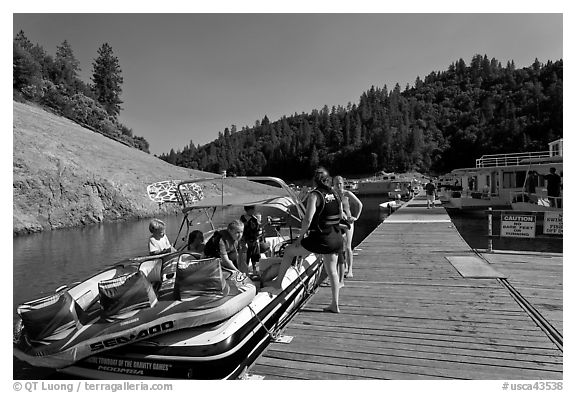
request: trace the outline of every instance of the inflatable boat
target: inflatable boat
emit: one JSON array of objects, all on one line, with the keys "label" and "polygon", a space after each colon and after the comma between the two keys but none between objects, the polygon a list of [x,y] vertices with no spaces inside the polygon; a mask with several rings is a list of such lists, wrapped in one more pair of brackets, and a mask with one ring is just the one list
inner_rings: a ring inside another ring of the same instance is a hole
[{"label": "inflatable boat", "polygon": [[232,272],[222,269],[218,258],[199,259],[193,254],[182,252],[158,257],[133,259],[117,264],[70,288],[61,288],[51,295],[22,304],[16,309],[20,319],[16,325],[14,339],[14,356],[34,366],[56,368],[65,367],[93,354],[185,328],[209,324],[229,318],[250,303],[255,296],[256,288],[247,276],[236,271]]},{"label": "inflatable boat", "polygon": [[[254,205],[262,216],[263,238],[270,247],[257,264],[258,272],[247,278],[241,273],[221,272],[230,290],[224,297],[203,303],[207,306],[197,311],[198,322],[191,318],[180,323],[180,318],[155,319],[151,327],[139,328],[128,335],[124,333],[91,341],[93,351],[76,355],[74,364],[46,362],[41,364],[76,377],[100,379],[156,379],[160,378],[191,379],[227,379],[238,378],[272,340],[282,340],[281,332],[283,328],[315,291],[324,277],[321,258],[314,254],[293,260],[279,288],[268,287],[267,283],[277,275],[284,249],[298,234],[305,209],[302,203],[289,187],[280,179],[268,177],[224,177],[178,182],[160,182],[148,188],[150,199],[160,203],[178,203],[182,205],[183,221],[173,245],[178,248],[177,241],[188,239],[188,234],[195,230],[202,230],[206,241],[212,234],[243,213],[243,206]],[[159,266],[152,257],[143,259],[136,269],[143,277],[160,276],[162,282],[153,284],[151,279],[146,279],[155,289],[157,298],[165,294],[163,287],[173,286],[176,294],[181,290],[178,265],[167,261],[181,260],[188,261],[192,259],[183,244],[178,253],[162,257],[161,272],[155,273]],[[25,325],[16,345],[18,357],[37,365],[28,360],[42,358],[27,346]],[[103,278],[107,280],[122,276],[123,272],[111,272],[108,276],[91,279],[93,283]],[[225,307],[226,311],[209,319],[210,309]],[[68,291],[75,298],[81,291],[72,289]],[[200,259],[198,263],[214,263],[212,259]],[[134,318],[125,318],[125,323],[131,323]],[[165,281],[176,281],[176,284],[164,284]],[[169,310],[176,308],[177,299]]]}]

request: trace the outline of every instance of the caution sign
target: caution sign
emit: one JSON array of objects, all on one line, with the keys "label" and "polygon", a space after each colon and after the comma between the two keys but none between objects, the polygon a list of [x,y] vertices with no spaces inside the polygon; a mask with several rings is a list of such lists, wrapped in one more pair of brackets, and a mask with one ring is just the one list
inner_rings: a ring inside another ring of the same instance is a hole
[{"label": "caution sign", "polygon": [[532,215],[508,214],[503,214],[501,224],[501,237],[530,238],[534,238],[536,229],[536,216]]},{"label": "caution sign", "polygon": [[543,232],[544,234],[561,235],[563,234],[563,212],[549,211],[544,213],[544,219]]}]

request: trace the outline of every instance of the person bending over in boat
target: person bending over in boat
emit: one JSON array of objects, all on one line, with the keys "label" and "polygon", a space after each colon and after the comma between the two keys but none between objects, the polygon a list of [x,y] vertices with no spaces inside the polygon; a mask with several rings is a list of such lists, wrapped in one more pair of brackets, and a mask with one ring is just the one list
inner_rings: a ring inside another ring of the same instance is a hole
[{"label": "person bending over in boat", "polygon": [[337,194],[331,187],[331,179],[326,169],[321,167],[315,171],[313,180],[316,188],[310,192],[307,198],[306,214],[303,219],[299,237],[290,245],[286,249],[279,270],[278,277],[271,282],[273,286],[281,289],[282,281],[287,271],[295,257],[304,257],[312,253],[320,254],[324,261],[324,265],[331,281],[332,303],[323,310],[336,313],[340,312],[339,307],[339,292],[340,288],[337,270],[337,255],[343,244],[343,239],[338,226],[340,220],[342,216],[342,204]]},{"label": "person bending over in boat", "polygon": [[[344,217],[350,226],[350,228],[344,231],[345,233],[345,241],[346,269],[344,276],[347,278],[353,278],[353,262],[352,239],[354,231],[354,222],[360,217],[363,207],[363,205],[356,195],[350,191],[344,189],[344,179],[340,176],[336,176],[334,179],[334,188],[338,193],[342,202],[342,205],[345,217]],[[354,209],[355,214],[351,213]]]},{"label": "person bending over in boat", "polygon": [[231,270],[240,270],[247,274],[246,268],[239,269],[239,264],[241,267],[241,259],[238,252],[239,242],[242,236],[244,229],[244,224],[239,220],[235,220],[228,224],[227,229],[214,232],[213,236],[209,239],[204,248],[204,253],[206,257],[221,258],[222,266]]},{"label": "person bending over in boat", "polygon": [[149,239],[149,254],[154,255],[172,252],[176,251],[169,241],[165,233],[166,225],[164,222],[158,219],[152,219],[149,225],[149,230],[152,234]]},{"label": "person bending over in boat", "polygon": [[204,241],[204,236],[202,232],[198,230],[194,230],[189,234],[187,248],[188,251],[199,257],[202,257],[204,250],[205,246]]}]

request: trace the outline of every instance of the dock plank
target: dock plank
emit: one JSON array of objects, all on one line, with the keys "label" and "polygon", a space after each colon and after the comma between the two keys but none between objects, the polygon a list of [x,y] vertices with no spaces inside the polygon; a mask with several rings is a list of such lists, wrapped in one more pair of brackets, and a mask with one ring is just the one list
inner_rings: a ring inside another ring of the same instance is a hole
[{"label": "dock plank", "polygon": [[515,255],[508,253],[483,253],[482,257],[496,268],[509,275],[508,281],[527,299],[562,335],[563,329],[563,257],[559,255],[542,256],[530,254]]},{"label": "dock plank", "polygon": [[[414,201],[414,207],[399,209],[373,231],[356,249],[354,278],[346,280],[340,292],[340,314],[321,312],[331,299],[330,288],[320,288],[284,329],[283,334],[295,337],[290,344],[272,343],[249,368],[249,372],[262,375],[267,379],[506,379],[544,379],[555,380],[563,378],[563,353],[517,302],[502,283],[496,278],[480,279],[463,278],[445,257],[476,255],[461,237],[443,208],[426,209],[421,201]],[[481,256],[501,273],[555,326],[562,328],[562,260],[535,255],[529,265],[523,257],[513,255],[506,257]]]}]

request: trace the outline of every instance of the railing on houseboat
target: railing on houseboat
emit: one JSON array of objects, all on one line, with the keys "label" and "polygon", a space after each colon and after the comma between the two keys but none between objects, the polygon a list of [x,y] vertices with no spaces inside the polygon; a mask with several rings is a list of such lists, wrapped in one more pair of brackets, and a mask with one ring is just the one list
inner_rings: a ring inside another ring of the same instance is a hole
[{"label": "railing on houseboat", "polygon": [[545,158],[550,157],[549,151],[542,151],[538,152],[528,152],[520,153],[500,154],[484,155],[480,158],[476,160],[476,168],[491,167],[497,167],[515,165],[519,165],[525,163],[524,160],[529,159]]}]

